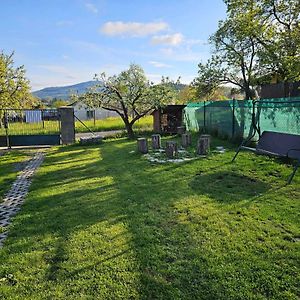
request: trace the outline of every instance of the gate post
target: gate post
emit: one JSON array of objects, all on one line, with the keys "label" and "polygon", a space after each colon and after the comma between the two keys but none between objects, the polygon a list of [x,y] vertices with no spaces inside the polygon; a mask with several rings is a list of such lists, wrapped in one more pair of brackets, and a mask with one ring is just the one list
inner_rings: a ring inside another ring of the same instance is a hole
[{"label": "gate post", "polygon": [[74,112],[74,108],[65,106],[66,107],[62,107],[58,108],[58,112],[60,117],[61,127],[61,141],[62,145],[72,144],[75,143],[75,129]]},{"label": "gate post", "polygon": [[6,134],[6,140],[7,148],[10,149],[11,149],[10,141],[9,136],[8,127],[9,129],[9,121],[7,111],[4,111],[4,126]]},{"label": "gate post", "polygon": [[204,128],[203,132],[206,133],[206,102],[204,99],[203,114],[204,114],[203,117],[203,125],[204,127],[203,130]]}]

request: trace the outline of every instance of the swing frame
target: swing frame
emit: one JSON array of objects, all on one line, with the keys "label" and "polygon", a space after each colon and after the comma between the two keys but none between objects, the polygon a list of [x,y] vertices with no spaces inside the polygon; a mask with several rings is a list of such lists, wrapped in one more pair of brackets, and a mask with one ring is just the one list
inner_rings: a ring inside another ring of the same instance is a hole
[{"label": "swing frame", "polygon": [[[233,163],[241,150],[246,150],[251,151],[257,154],[262,155],[274,156],[280,158],[286,158],[290,159],[297,160],[297,162],[294,167],[293,170],[288,179],[288,183],[289,185],[292,181],[296,172],[300,165],[300,135],[287,133],[283,133],[272,131],[263,131],[261,134],[260,124],[259,120],[260,116],[257,111],[257,104],[263,101],[260,100],[253,101],[252,121],[253,133],[248,136],[240,145],[237,149],[235,154],[232,160]],[[253,139],[257,132],[259,138],[255,148],[249,147],[248,144],[253,141]],[[286,103],[300,103],[300,101],[294,100],[291,100]],[[268,103],[278,103],[274,101],[272,101],[268,101]]]}]

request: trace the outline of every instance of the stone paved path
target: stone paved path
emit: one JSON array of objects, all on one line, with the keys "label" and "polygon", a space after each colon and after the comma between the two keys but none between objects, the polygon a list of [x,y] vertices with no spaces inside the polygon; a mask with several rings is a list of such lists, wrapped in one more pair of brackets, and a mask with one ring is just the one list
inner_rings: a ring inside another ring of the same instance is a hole
[{"label": "stone paved path", "polygon": [[44,158],[44,153],[40,152],[36,152],[34,156],[28,163],[21,173],[17,177],[11,188],[8,192],[4,197],[3,202],[0,203],[0,228],[2,229],[0,232],[0,247],[2,247],[4,241],[7,236],[8,232],[6,227],[11,223],[11,218],[19,211],[24,200],[28,192],[28,189],[31,183],[31,180],[36,170],[41,164]]}]

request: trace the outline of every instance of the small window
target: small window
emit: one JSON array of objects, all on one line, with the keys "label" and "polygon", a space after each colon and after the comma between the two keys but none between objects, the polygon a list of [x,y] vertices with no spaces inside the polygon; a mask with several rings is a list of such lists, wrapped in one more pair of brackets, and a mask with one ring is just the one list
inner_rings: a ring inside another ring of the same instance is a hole
[{"label": "small window", "polygon": [[87,119],[93,119],[95,114],[95,111],[93,110],[88,110],[86,111]]}]

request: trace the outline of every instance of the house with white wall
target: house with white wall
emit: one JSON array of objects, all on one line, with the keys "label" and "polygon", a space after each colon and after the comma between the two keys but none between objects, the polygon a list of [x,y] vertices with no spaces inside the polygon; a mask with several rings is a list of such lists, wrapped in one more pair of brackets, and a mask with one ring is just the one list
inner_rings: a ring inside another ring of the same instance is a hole
[{"label": "house with white wall", "polygon": [[103,119],[110,117],[118,117],[119,115],[115,112],[99,108],[96,109],[90,108],[85,104],[79,101],[77,101],[69,105],[73,107],[75,116],[82,121],[91,120],[89,119],[94,119],[98,120]]}]

